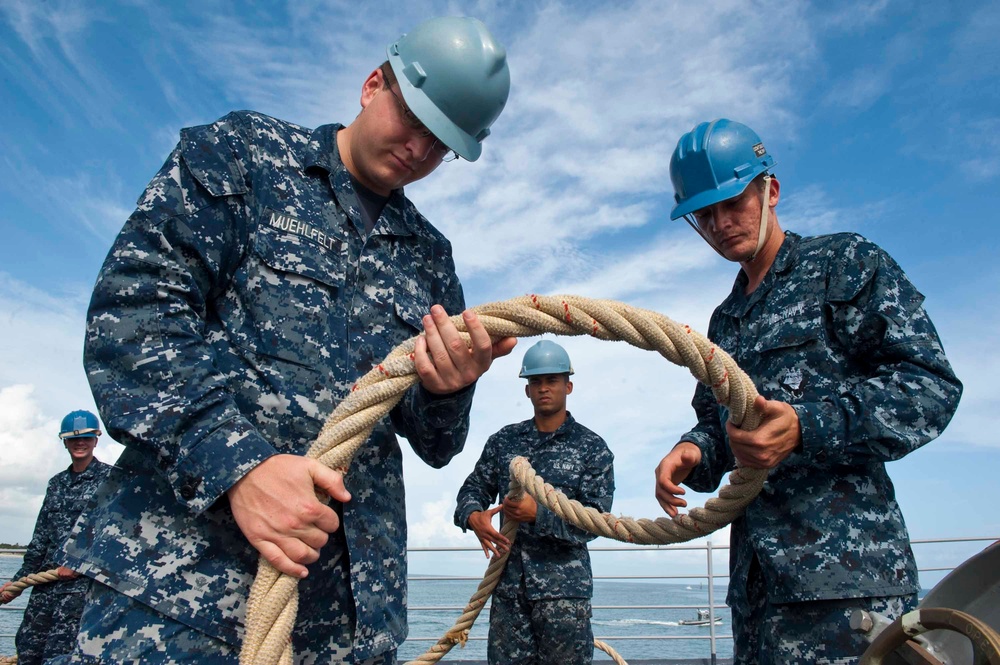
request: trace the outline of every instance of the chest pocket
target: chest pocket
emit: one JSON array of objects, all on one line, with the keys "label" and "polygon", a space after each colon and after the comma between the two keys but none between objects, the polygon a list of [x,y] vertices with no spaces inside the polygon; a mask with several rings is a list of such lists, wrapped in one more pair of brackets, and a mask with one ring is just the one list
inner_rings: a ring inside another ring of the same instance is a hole
[{"label": "chest pocket", "polygon": [[334,355],[326,347],[333,340],[344,339],[345,306],[342,300],[346,271],[346,246],[340,238],[322,236],[323,245],[304,235],[279,230],[262,224],[258,227],[253,243],[253,250],[246,277],[247,309],[257,334],[257,352],[284,360],[305,365],[312,365]]},{"label": "chest pocket", "polygon": [[406,287],[398,283],[394,290],[393,305],[396,317],[415,335],[423,331],[422,317],[430,312],[430,308],[433,304],[430,300],[430,295],[422,289],[413,290],[413,284]]},{"label": "chest pocket", "polygon": [[544,477],[545,482],[562,491],[571,499],[577,498],[582,468],[580,461],[572,451],[563,449],[560,454],[552,455],[542,463],[545,471],[538,471]]},{"label": "chest pocket", "polygon": [[760,320],[757,340],[753,347],[754,353],[761,354],[808,345],[824,338],[825,331],[822,304],[817,302],[797,303],[785,309],[777,308],[765,314]]}]

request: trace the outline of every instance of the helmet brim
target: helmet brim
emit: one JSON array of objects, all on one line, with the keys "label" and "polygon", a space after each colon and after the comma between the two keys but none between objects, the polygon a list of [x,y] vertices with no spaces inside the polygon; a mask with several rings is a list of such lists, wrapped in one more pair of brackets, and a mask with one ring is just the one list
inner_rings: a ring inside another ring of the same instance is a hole
[{"label": "helmet brim", "polygon": [[408,107],[436,138],[464,159],[471,162],[477,161],[482,154],[482,145],[475,137],[463,131],[453,122],[420,90],[413,85],[402,73],[405,65],[400,56],[389,49],[387,55],[396,77],[401,92]]},{"label": "helmet brim", "polygon": [[675,205],[670,214],[670,219],[675,220],[701,209],[741,195],[752,180],[759,174],[755,174],[747,179],[733,181],[717,189],[703,191]]},{"label": "helmet brim", "polygon": [[575,372],[571,367],[568,372],[562,367],[550,366],[548,367],[543,367],[525,371],[519,372],[519,378],[525,378],[533,376],[546,375],[573,375]]}]

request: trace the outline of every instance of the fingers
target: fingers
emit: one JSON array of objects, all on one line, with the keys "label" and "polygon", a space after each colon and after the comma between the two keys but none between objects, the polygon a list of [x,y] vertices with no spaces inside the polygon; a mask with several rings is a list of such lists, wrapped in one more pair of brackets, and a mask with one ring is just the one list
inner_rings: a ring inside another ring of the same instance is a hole
[{"label": "fingers", "polygon": [[684,490],[671,485],[671,486],[662,485],[658,484],[655,493],[657,501],[663,510],[672,517],[676,517],[678,513],[678,508],[683,508],[687,506],[687,501],[678,495],[683,494]]},{"label": "fingers", "polygon": [[479,370],[475,378],[479,376],[489,368],[493,358],[493,342],[488,333],[475,312],[467,309],[461,314],[471,340],[471,352],[474,369]]},{"label": "fingers", "polygon": [[340,520],[334,509],[317,499],[317,488],[339,501],[351,500],[345,487],[342,474],[327,468],[315,460],[293,455],[277,455],[265,460],[227,491],[234,518],[248,541],[281,573],[303,578],[308,574],[305,566],[318,560],[320,550],[328,541],[330,534],[340,527]]},{"label": "fingers", "polygon": [[414,355],[415,368],[425,389],[436,394],[445,394],[457,391],[473,383],[488,370],[495,356],[509,354],[517,342],[512,338],[505,338],[494,342],[476,314],[470,310],[463,311],[462,316],[469,338],[468,343],[441,305],[434,305],[429,315],[423,316],[424,334],[416,340]]},{"label": "fingers", "polygon": [[503,506],[498,506],[486,511],[477,511],[472,513],[469,518],[469,527],[473,529],[487,558],[491,556],[502,556],[510,547],[510,541],[493,527],[492,518]]},{"label": "fingers", "polygon": [[517,344],[517,338],[511,337],[505,337],[497,340],[492,346],[493,351],[492,354],[493,359],[505,356],[511,353]]},{"label": "fingers", "polygon": [[690,470],[700,462],[701,454],[697,446],[688,442],[680,442],[663,458],[654,471],[655,483],[655,496],[662,509],[671,517],[676,517],[678,513],[678,508],[685,508],[687,504],[686,500],[680,497],[687,492],[679,483],[688,477]]},{"label": "fingers", "polygon": [[686,493],[682,487],[671,481],[671,470],[665,468],[661,470],[658,466],[657,480],[655,490],[655,496],[662,509],[671,517],[675,517],[678,513],[678,508],[682,508],[687,506],[686,500],[680,497]]},{"label": "fingers", "polygon": [[424,338],[427,356],[434,370],[429,382],[425,382],[425,387],[435,393],[452,392],[472,383],[479,374],[467,378],[463,373],[470,365],[469,357],[470,351],[461,335],[450,320],[442,306],[434,305],[431,309],[431,313],[422,319],[425,330]]},{"label": "fingers", "polygon": [[310,467],[310,472],[315,486],[321,489],[329,496],[337,501],[344,502],[350,501],[351,496],[344,483],[344,474],[340,471],[331,469],[318,462],[311,460],[315,463]]},{"label": "fingers", "polygon": [[492,556],[500,557],[506,549],[497,543],[493,542],[487,538],[480,538],[480,542],[485,555],[488,560]]},{"label": "fingers", "polygon": [[272,566],[280,572],[287,575],[298,578],[303,579],[308,576],[308,569],[303,565],[297,563],[289,558],[283,549],[274,543],[267,541],[259,541],[255,542],[251,541],[251,543],[259,552],[262,557]]}]

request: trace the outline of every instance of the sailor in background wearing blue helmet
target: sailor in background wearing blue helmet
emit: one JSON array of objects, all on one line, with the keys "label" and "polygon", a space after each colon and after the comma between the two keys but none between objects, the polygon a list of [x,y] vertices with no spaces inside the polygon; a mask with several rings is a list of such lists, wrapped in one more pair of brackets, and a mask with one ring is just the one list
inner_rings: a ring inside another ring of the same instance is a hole
[{"label": "sailor in background wearing blue helmet", "polygon": [[761,393],[756,405],[764,417],[759,429],[746,433],[727,422],[728,411],[716,403],[709,388],[698,386],[692,403],[699,420],[656,468],[656,497],[668,515],[686,504],[680,482],[699,492],[713,492],[734,464],[771,470],[763,490],[731,528],[729,604],[732,609],[736,664],[856,663],[867,645],[848,625],[852,610],[866,609],[894,619],[915,606],[919,582],[907,531],[885,466],[939,436],[957,408],[963,387],[952,371],[934,327],[923,308],[923,297],[887,252],[855,233],[808,237],[782,231],[776,212],[781,192],[780,183],[770,172],[775,162],[756,133],[741,123],[723,119],[700,124],[680,139],[669,166],[677,200],[670,219],[684,217],[723,258],[741,265],[731,293],[713,313],[707,335],[747,372]]},{"label": "sailor in background wearing blue helmet", "polygon": [[15,581],[28,575],[57,569],[58,581],[32,587],[20,627],[14,640],[20,665],[39,665],[50,658],[70,652],[75,644],[81,614],[90,580],[65,566],[61,548],[77,519],[85,509],[98,486],[103,482],[111,467],[95,458],[94,451],[101,432],[97,417],[91,412],[79,410],[67,414],[62,421],[59,436],[71,458],[71,466],[50,478],[31,540],[25,552],[22,566],[9,582],[0,587],[0,603],[7,603],[13,598],[4,590]]},{"label": "sailor in background wearing blue helmet", "polygon": [[[614,490],[613,455],[602,438],[576,421],[566,408],[566,398],[573,391],[571,361],[566,351],[554,342],[542,340],[526,351],[519,376],[528,380],[525,391],[534,409],[534,418],[504,427],[489,438],[474,469],[458,492],[455,525],[474,530],[486,555],[497,556],[510,549],[508,561],[493,596],[487,657],[490,665],[523,664],[590,665],[594,651],[591,621],[592,573],[587,543],[596,536],[569,524],[527,495],[517,503],[509,499],[491,509],[490,505],[508,492],[510,461],[523,455],[546,482],[584,505],[606,512],[611,509]],[[492,524],[492,516],[502,511],[502,520],[511,519],[520,522],[513,546]]]},{"label": "sailor in background wearing blue helmet", "polygon": [[[368,75],[360,89],[360,113],[347,127],[332,123],[312,130],[254,112],[236,111],[209,125],[187,128],[120,233],[101,271],[90,303],[84,361],[94,394],[110,433],[126,447],[92,514],[78,524],[66,550],[74,568],[95,579],[71,662],[237,663],[249,593],[261,555],[283,572],[301,578],[293,646],[298,663],[391,663],[406,634],[406,528],[401,452],[396,435],[403,435],[423,461],[442,467],[464,446],[475,381],[498,354],[510,353],[514,339],[492,340],[473,313],[464,314],[473,342],[468,350],[448,317],[466,307],[448,241],[410,202],[403,190],[455,156],[474,161],[508,98],[510,79],[505,50],[478,19],[447,17],[428,20],[387,46],[387,61]],[[398,344],[424,331],[414,353],[419,380],[358,452],[346,476],[303,456],[329,415],[355,382]],[[333,498],[330,506],[317,501],[314,486]]]}]

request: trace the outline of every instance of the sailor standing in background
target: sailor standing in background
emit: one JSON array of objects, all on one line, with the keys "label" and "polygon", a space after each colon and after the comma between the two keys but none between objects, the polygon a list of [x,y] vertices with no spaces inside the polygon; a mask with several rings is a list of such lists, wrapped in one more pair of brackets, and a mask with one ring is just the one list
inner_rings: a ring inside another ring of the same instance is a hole
[{"label": "sailor standing in background", "polygon": [[112,466],[95,459],[94,451],[101,432],[97,417],[92,413],[80,410],[69,413],[62,421],[59,436],[71,458],[71,465],[50,479],[30,543],[24,555],[23,564],[11,580],[0,587],[0,603],[9,602],[13,597],[4,590],[21,577],[57,568],[58,581],[32,587],[21,625],[16,635],[15,642],[19,665],[38,665],[50,658],[70,652],[75,644],[83,606],[90,580],[62,565],[61,546],[97,488],[104,480]]}]

